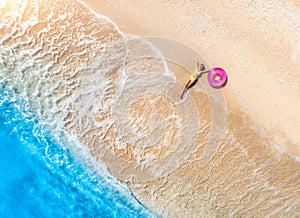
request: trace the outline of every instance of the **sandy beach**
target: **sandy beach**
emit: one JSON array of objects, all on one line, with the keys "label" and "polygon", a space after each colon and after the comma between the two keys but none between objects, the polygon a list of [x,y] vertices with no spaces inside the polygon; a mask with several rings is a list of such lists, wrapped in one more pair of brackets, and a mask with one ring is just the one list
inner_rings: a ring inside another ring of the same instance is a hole
[{"label": "sandy beach", "polygon": [[[85,0],[84,2],[96,12],[109,18],[126,34],[131,34],[142,37],[153,36],[176,40],[196,50],[212,66],[221,66],[227,71],[229,78],[227,86],[219,91],[224,94],[227,109],[225,137],[214,158],[203,166],[199,165],[199,159],[203,151],[203,147],[194,148],[188,161],[173,172],[162,178],[149,182],[126,182],[134,195],[142,202],[156,213],[165,217],[221,217],[236,216],[257,217],[273,216],[296,217],[300,215],[299,202],[300,180],[300,136],[299,132],[300,126],[300,72],[298,68],[300,61],[300,24],[299,1],[231,1],[227,0],[199,1],[125,1]],[[169,65],[179,81],[182,85],[188,78],[182,73],[184,69]],[[193,89],[190,94],[195,98],[206,98]]]},{"label": "sandy beach", "polygon": [[[82,208],[70,207],[72,213],[96,217],[102,216],[131,217],[139,212],[150,215],[149,209],[160,217],[300,217],[300,103],[300,1],[217,0],[207,1],[184,1],[88,0],[46,1],[31,0],[27,1],[6,1],[0,6],[1,60],[1,74],[0,81],[5,99],[1,104],[6,111],[6,101],[14,108],[28,110],[32,119],[58,143],[57,149],[48,143],[48,137],[41,136],[45,151],[30,141],[30,151],[39,151],[47,160],[47,176],[59,179],[46,189],[53,192],[59,200],[63,196],[75,196],[70,205],[82,203]],[[208,68],[219,66],[226,70],[228,77],[227,85],[219,90],[209,86],[206,75],[181,99],[180,94],[196,66],[196,60],[202,63]],[[99,203],[104,197],[100,192],[107,184],[97,180],[98,176],[109,182],[106,202],[99,208]],[[58,195],[54,187],[60,186],[62,179],[71,190]],[[9,182],[13,192],[25,194],[23,180],[19,180],[20,188],[16,192],[13,183]],[[82,168],[92,172],[90,180],[83,180],[86,174],[76,173]],[[75,169],[70,173],[70,157],[77,159]],[[90,215],[85,214],[92,203],[97,209],[90,209]],[[41,191],[42,198],[55,202]],[[26,190],[36,198],[29,185]],[[21,133],[28,131],[17,124]],[[127,210],[123,204],[128,204],[132,209]],[[69,216],[69,212],[62,207],[63,212]],[[36,137],[35,126],[31,132]],[[11,205],[14,209],[16,204],[12,200]],[[9,117],[8,123],[16,119]],[[77,189],[71,186],[78,183]],[[75,171],[74,177],[69,177]],[[19,204],[19,195],[16,200]]]},{"label": "sandy beach", "polygon": [[[228,71],[231,80],[224,91],[227,105],[231,111],[238,109],[251,118],[258,126],[262,126],[286,150],[299,155],[300,147],[295,145],[300,144],[300,136],[298,132],[300,125],[300,117],[296,115],[300,109],[299,101],[300,97],[299,74],[298,70],[300,45],[299,38],[299,2],[294,3],[285,1],[265,3],[255,2],[251,4],[243,1],[233,7],[230,1],[212,1],[208,3],[203,1],[187,2],[177,2],[167,1],[163,3],[159,1],[138,3],[134,1],[121,2],[117,1],[84,1],[97,12],[110,18],[122,31],[139,36],[158,36],[177,40],[197,50],[213,66],[221,66]],[[163,12],[162,8],[169,8]]]}]

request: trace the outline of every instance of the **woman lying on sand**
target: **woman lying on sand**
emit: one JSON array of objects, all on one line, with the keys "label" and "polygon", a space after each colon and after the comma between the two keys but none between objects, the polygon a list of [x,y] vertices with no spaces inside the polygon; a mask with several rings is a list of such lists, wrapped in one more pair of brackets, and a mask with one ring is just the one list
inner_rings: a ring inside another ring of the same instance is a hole
[{"label": "woman lying on sand", "polygon": [[206,71],[205,70],[205,66],[203,64],[199,64],[197,61],[197,68],[195,69],[194,74],[191,75],[190,79],[185,86],[185,87],[182,93],[180,98],[183,99],[184,94],[197,83],[199,78],[205,73],[208,73],[209,71],[210,70]]}]

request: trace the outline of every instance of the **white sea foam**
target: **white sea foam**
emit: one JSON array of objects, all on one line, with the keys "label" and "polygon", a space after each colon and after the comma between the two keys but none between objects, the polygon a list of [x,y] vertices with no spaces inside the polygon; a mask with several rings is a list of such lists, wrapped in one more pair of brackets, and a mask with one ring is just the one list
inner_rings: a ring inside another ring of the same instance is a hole
[{"label": "white sea foam", "polygon": [[[1,45],[0,66],[2,74],[1,83],[13,91],[29,108],[35,112],[37,117],[44,126],[49,128],[54,137],[60,138],[63,132],[68,135],[66,140],[70,140],[70,149],[78,156],[82,155],[93,162],[93,166],[103,162],[103,168],[108,170],[119,179],[124,181],[134,174],[135,180],[144,180],[155,179],[177,168],[183,163],[187,161],[193,147],[194,139],[201,129],[200,113],[193,98],[187,98],[183,105],[177,97],[182,88],[176,81],[176,76],[168,69],[164,53],[148,39],[144,39],[122,33],[116,25],[106,17],[95,13],[79,0],[82,5],[72,1],[61,1],[59,7],[52,2],[42,3],[34,0],[29,2],[25,1],[19,6],[15,5],[11,13],[3,15],[3,21],[0,25],[1,30],[10,25],[12,30],[0,37]],[[208,161],[217,151],[220,136],[212,140],[217,135],[213,132],[210,145],[207,149],[203,161]],[[210,93],[212,101],[218,109],[224,106],[218,97],[214,101],[215,93]],[[158,44],[181,48],[170,43],[155,40]],[[194,118],[190,119],[189,111],[194,111]],[[215,122],[219,122],[222,117],[217,117]],[[187,46],[182,48],[187,52]],[[42,13],[44,17],[37,15]]]},{"label": "white sea foam", "polygon": [[[11,10],[2,14],[2,21],[0,25],[0,30],[6,30],[9,26],[9,30],[2,32],[0,39],[2,45],[0,50],[1,70],[1,84],[4,84],[6,89],[15,91],[15,97],[20,99],[29,108],[34,111],[41,124],[47,126],[52,132],[53,136],[60,137],[62,131],[66,133],[66,127],[69,126],[73,119],[72,108],[74,91],[79,85],[78,75],[84,74],[86,65],[93,59],[102,55],[107,60],[101,62],[108,69],[108,62],[119,58],[123,54],[118,52],[115,58],[110,58],[110,54],[106,52],[107,48],[111,46],[110,41],[114,44],[121,44],[122,39],[119,30],[114,29],[114,24],[98,16],[100,20],[96,20],[84,8],[80,17],[70,10],[66,10],[59,8],[56,15],[55,6],[50,1],[48,5],[37,1],[13,1]],[[71,149],[84,151],[85,146],[80,146],[81,142],[77,141],[73,141]],[[111,28],[110,38],[101,36],[101,32],[105,33],[105,28]],[[81,10],[79,5],[74,5],[73,2],[62,2],[63,5],[70,3],[70,8],[74,7],[75,10]],[[82,26],[82,19],[90,20],[90,26]],[[38,13],[46,15],[44,19],[39,17]],[[86,156],[90,156],[89,152],[84,152]],[[70,50],[71,48],[75,50],[71,54]],[[85,43],[81,43],[83,38]]]}]

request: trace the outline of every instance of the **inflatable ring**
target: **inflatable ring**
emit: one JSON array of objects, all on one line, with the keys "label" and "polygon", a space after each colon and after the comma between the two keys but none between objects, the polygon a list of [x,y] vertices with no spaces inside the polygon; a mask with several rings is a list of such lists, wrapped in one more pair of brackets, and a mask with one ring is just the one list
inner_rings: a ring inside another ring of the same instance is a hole
[{"label": "inflatable ring", "polygon": [[208,81],[210,85],[214,88],[220,88],[225,86],[227,81],[227,76],[225,70],[219,67],[215,67],[210,70],[208,74]]}]

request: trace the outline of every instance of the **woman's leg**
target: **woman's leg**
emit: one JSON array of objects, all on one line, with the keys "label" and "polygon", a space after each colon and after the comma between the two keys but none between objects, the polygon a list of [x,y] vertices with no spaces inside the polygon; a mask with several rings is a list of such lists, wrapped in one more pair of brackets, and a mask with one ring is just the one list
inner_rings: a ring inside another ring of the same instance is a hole
[{"label": "woman's leg", "polygon": [[186,87],[187,90],[191,88],[196,85],[196,84],[198,81],[198,79],[197,79],[193,81]]},{"label": "woman's leg", "polygon": [[186,84],[184,89],[182,93],[180,98],[181,98],[182,100],[183,96],[187,90],[187,88],[191,82],[191,80],[189,80]]},{"label": "woman's leg", "polygon": [[181,100],[183,98],[184,94],[198,82],[197,78],[196,80],[192,81],[190,80],[186,85],[186,86],[181,95]]}]

